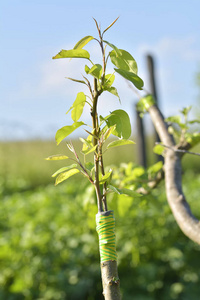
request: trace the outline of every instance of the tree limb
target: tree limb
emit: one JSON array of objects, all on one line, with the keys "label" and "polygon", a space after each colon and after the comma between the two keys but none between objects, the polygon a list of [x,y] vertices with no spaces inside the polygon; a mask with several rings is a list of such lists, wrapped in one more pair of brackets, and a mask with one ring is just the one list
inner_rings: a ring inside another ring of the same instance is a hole
[{"label": "tree limb", "polygon": [[171,149],[174,148],[175,144],[173,137],[168,132],[167,126],[161,113],[156,105],[152,105],[148,110],[156,130],[163,144],[168,145],[168,147],[165,152],[165,168],[164,166],[165,174],[165,180],[166,192],[169,205],[176,220],[183,233],[187,236],[193,241],[200,244],[200,223],[198,219],[192,214],[190,207],[186,200],[185,196],[182,190],[182,179],[181,154]]}]

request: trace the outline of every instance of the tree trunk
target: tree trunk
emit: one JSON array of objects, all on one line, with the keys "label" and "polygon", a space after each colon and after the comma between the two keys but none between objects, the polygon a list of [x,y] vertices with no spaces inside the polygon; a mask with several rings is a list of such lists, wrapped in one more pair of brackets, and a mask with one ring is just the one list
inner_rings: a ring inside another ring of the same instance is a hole
[{"label": "tree trunk", "polygon": [[163,144],[172,148],[173,149],[165,149],[165,162],[164,166],[165,176],[165,180],[166,192],[169,205],[176,220],[183,233],[196,243],[200,244],[200,222],[192,213],[182,190],[182,177],[181,158],[182,154],[176,152],[175,143],[173,139],[168,132],[167,126],[161,113],[156,105],[152,105],[148,110],[150,114],[151,118],[158,133]]},{"label": "tree trunk", "polygon": [[103,289],[103,293],[105,300],[121,300],[120,289],[120,281],[118,276],[117,263],[116,249],[115,242],[115,223],[113,213],[113,211],[107,211],[96,214],[97,231],[99,235],[99,243],[101,263],[101,270]]}]

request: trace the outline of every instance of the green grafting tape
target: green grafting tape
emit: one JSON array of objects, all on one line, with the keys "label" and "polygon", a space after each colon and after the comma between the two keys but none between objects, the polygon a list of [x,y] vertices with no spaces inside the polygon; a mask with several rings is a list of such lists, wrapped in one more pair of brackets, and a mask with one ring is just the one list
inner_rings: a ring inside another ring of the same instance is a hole
[{"label": "green grafting tape", "polygon": [[101,262],[103,262],[111,260],[117,260],[116,248],[115,241],[115,221],[113,211],[109,211],[110,213],[109,215],[105,215],[97,214],[96,217],[96,222],[97,226],[96,229],[99,236],[99,242],[100,254]]}]

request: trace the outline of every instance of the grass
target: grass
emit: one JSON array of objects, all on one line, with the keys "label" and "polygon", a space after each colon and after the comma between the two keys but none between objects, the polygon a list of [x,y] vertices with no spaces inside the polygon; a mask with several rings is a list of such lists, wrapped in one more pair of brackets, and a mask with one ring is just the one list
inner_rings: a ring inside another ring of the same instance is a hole
[{"label": "grass", "polygon": [[[44,158],[54,154],[65,154],[72,157],[72,153],[68,149],[65,142],[62,142],[58,147],[54,141],[48,141],[37,140],[33,141],[11,142],[0,142],[0,176],[2,184],[8,189],[31,189],[41,185],[45,185],[51,183],[53,184],[54,180],[51,176],[58,168],[70,163],[70,161],[46,161]],[[118,165],[123,162],[127,163],[131,161],[137,164],[137,145],[128,145],[114,148],[105,152],[104,163],[106,165]],[[187,155],[183,158],[183,171],[190,170],[196,173],[198,173],[200,169],[200,160],[199,156]],[[147,147],[146,151],[148,155],[148,165],[155,163],[155,156],[152,151],[153,145],[154,143],[152,138],[148,136],[147,143]],[[73,143],[78,154],[81,149],[81,142],[74,140]],[[198,145],[192,150],[200,153],[200,146]],[[92,156],[85,159],[92,159]]]}]

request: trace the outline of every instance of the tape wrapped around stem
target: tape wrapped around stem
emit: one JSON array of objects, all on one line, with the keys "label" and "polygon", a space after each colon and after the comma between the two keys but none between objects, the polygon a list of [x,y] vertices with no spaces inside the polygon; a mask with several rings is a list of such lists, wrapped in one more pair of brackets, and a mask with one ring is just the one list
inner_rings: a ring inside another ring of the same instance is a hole
[{"label": "tape wrapped around stem", "polygon": [[109,260],[116,261],[117,259],[116,249],[115,236],[115,222],[114,215],[113,211],[109,211],[102,213],[98,213],[96,216],[96,225],[97,225],[96,229],[99,236],[99,245],[100,253],[101,263]]}]

